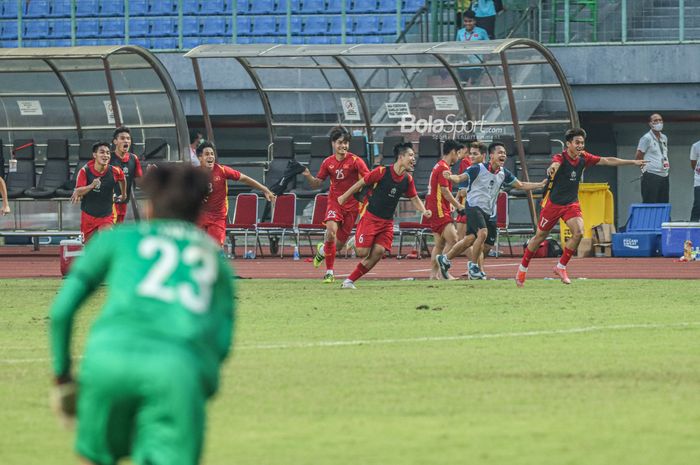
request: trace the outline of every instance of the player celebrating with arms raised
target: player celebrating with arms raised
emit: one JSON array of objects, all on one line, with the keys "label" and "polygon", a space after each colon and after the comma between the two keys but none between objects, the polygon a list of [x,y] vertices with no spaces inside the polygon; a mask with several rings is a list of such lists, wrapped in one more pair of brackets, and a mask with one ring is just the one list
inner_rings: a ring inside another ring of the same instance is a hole
[{"label": "player celebrating with arms raised", "polygon": [[364,177],[369,171],[364,161],[359,157],[348,151],[351,135],[345,128],[339,126],[331,129],[330,138],[334,154],[324,159],[318,173],[315,178],[307,168],[303,174],[313,190],[320,187],[325,179],[330,177],[330,186],[326,214],[324,222],[326,228],[324,243],[319,243],[317,247],[317,253],[313,261],[314,267],[318,267],[325,257],[326,265],[326,272],[323,283],[334,283],[334,262],[337,248],[343,246],[349,238],[359,213],[360,206],[358,201],[353,197],[348,197],[346,203],[341,205],[338,201],[339,197],[343,194],[360,179]]},{"label": "player celebrating with arms raised", "polygon": [[228,212],[228,180],[239,181],[255,189],[261,190],[267,200],[274,203],[276,196],[266,187],[257,181],[227,166],[216,163],[216,150],[214,144],[207,141],[199,145],[196,152],[202,169],[210,174],[209,191],[197,223],[204,230],[222,247],[224,243],[226,234],[226,220]]},{"label": "player celebrating with arms raised", "polygon": [[412,143],[397,144],[394,148],[395,164],[388,166],[381,166],[374,169],[357,182],[338,198],[338,204],[343,205],[355,193],[360,191],[365,185],[373,185],[373,190],[369,197],[367,207],[357,227],[355,244],[357,255],[364,258],[340,287],[344,289],[356,289],[354,282],[373,268],[384,255],[386,250],[391,250],[393,239],[393,217],[399,201],[402,196],[409,198],[417,210],[426,218],[431,219],[432,211],[426,209],[423,203],[418,196],[412,176],[407,173],[413,171],[415,164],[415,154],[412,148]]},{"label": "player celebrating with arms raised", "polygon": [[517,286],[521,288],[524,284],[529,263],[535,252],[559,219],[563,219],[573,235],[567,242],[561,258],[553,271],[565,285],[571,283],[567,273],[566,266],[577,249],[583,235],[584,229],[582,214],[578,200],[578,190],[584,169],[597,164],[603,166],[619,166],[628,165],[643,166],[647,162],[643,160],[629,160],[612,157],[600,157],[584,151],[586,132],[580,128],[568,129],[565,135],[566,150],[561,154],[554,155],[551,165],[547,168],[547,174],[550,180],[549,191],[543,200],[543,207],[541,211],[535,236],[530,239],[526,248],[515,279]]}]

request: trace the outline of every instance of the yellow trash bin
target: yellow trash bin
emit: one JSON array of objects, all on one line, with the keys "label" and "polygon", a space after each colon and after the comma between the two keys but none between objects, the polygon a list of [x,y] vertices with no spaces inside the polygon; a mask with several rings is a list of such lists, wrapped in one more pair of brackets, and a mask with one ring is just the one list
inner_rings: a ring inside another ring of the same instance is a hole
[{"label": "yellow trash bin", "polygon": [[[610,224],[614,224],[614,201],[612,193],[609,188],[608,183],[580,183],[578,195],[584,221],[584,238],[592,238],[592,227],[602,223]],[[568,240],[571,236],[571,232],[564,222],[560,219],[560,227],[563,241]]]}]

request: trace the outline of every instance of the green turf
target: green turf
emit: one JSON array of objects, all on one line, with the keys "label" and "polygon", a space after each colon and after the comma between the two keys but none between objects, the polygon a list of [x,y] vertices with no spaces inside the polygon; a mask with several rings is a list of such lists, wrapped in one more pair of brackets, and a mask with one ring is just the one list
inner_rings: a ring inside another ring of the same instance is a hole
[{"label": "green turf", "polygon": [[[520,291],[510,282],[361,281],[356,292],[308,281],[239,281],[239,323],[234,354],[225,367],[221,393],[211,405],[205,464],[265,465],[270,464],[438,464],[599,464],[700,464],[700,321],[696,281],[578,281],[567,287],[556,281],[532,280]],[[48,376],[46,309],[60,282],[52,280],[1,280],[3,308],[0,314],[0,399],[0,465],[73,464],[72,433],[61,431],[47,409]],[[77,337],[82,340],[103,296],[102,291],[80,315]]]}]

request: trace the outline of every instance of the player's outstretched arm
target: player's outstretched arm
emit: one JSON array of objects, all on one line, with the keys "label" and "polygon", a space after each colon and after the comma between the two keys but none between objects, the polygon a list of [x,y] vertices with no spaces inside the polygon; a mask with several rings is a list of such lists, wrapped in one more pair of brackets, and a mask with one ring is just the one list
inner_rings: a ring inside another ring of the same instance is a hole
[{"label": "player's outstretched arm", "polygon": [[410,200],[414,207],[426,218],[431,218],[432,214],[431,210],[427,210],[424,204],[421,199],[417,196],[413,196],[415,197],[410,198]]},{"label": "player's outstretched arm", "polygon": [[466,171],[463,173],[459,175],[455,175],[453,174],[449,171],[443,171],[443,176],[454,184],[458,184],[463,182],[467,180],[468,179],[468,175]]},{"label": "player's outstretched arm", "polygon": [[601,157],[597,165],[604,166],[623,166],[627,165],[644,166],[648,161],[641,159],[627,160],[629,159],[622,159],[615,157]]},{"label": "player's outstretched arm", "polygon": [[267,200],[274,203],[276,199],[275,194],[271,192],[268,188],[249,176],[241,174],[239,180],[243,183],[249,186],[262,192]]},{"label": "player's outstretched arm", "polygon": [[317,177],[313,176],[308,168],[306,168],[304,172],[302,174],[305,178],[312,189],[316,189],[322,186],[323,181]]},{"label": "player's outstretched arm", "polygon": [[366,184],[363,178],[357,181],[357,182],[338,198],[338,204],[343,205],[348,198],[361,190]]},{"label": "player's outstretched arm", "polygon": [[523,182],[516,180],[512,185],[514,188],[525,191],[530,191],[539,189],[545,187],[549,179],[545,179],[539,183],[531,182]]}]

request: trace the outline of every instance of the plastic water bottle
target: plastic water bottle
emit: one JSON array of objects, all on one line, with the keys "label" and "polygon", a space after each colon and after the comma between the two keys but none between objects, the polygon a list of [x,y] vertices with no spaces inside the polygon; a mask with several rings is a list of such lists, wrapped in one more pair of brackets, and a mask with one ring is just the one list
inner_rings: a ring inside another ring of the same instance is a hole
[{"label": "plastic water bottle", "polygon": [[299,249],[297,245],[294,246],[293,256],[293,260],[297,261],[300,260]]}]

